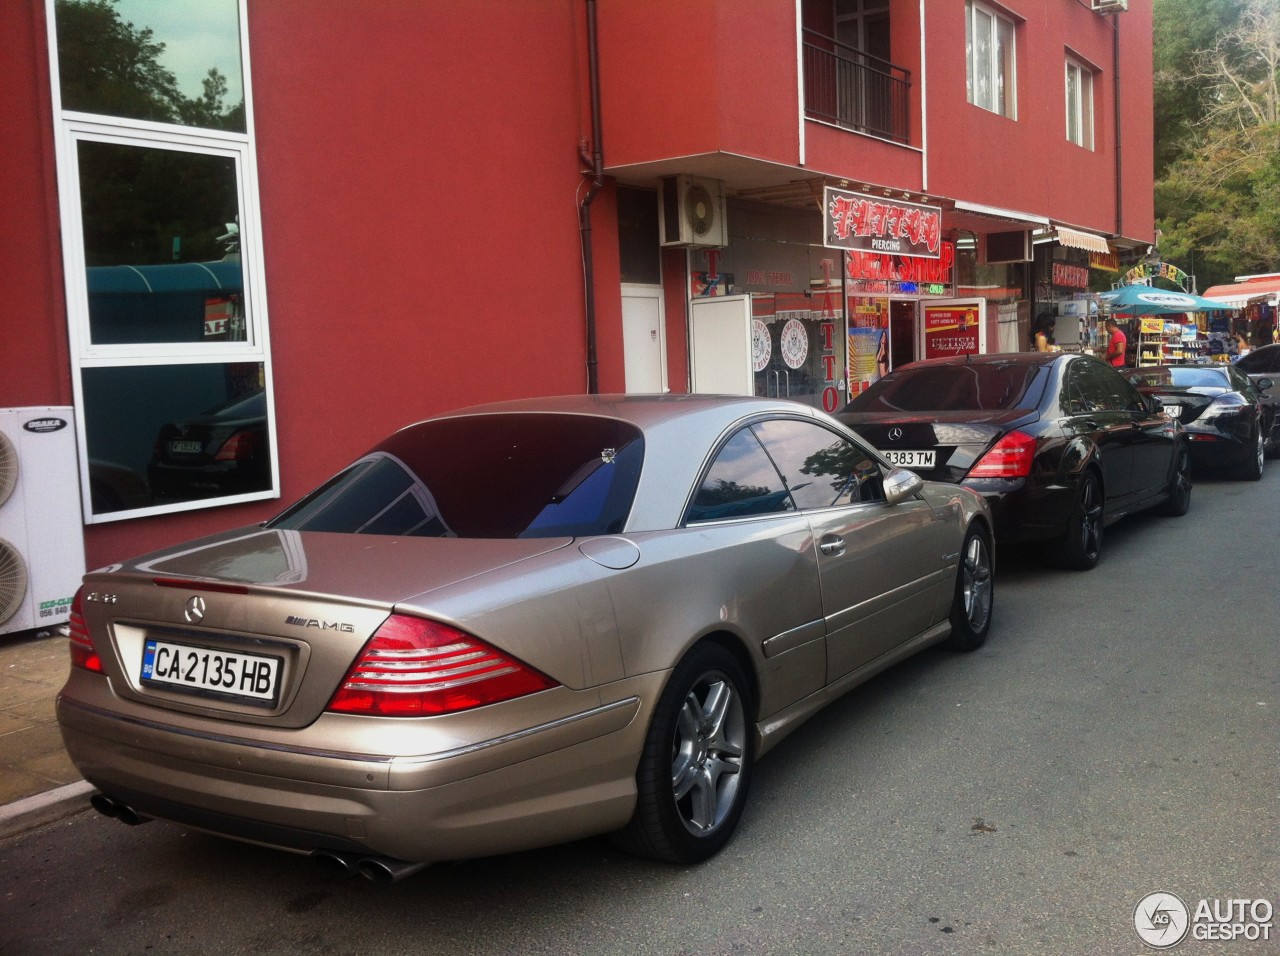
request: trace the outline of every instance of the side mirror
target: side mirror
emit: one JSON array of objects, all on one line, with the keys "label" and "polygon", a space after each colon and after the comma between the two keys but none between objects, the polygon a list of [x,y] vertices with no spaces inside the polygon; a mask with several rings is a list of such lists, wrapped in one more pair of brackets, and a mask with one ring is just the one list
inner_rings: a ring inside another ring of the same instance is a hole
[{"label": "side mirror", "polygon": [[1254,384],[1257,389],[1261,391],[1265,391],[1271,388],[1274,383],[1272,379],[1266,377],[1262,377],[1255,380]]},{"label": "side mirror", "polygon": [[924,481],[915,472],[900,468],[893,468],[888,472],[883,481],[883,486],[887,503],[894,505],[919,493],[924,488]]},{"label": "side mirror", "polygon": [[1163,405],[1155,396],[1149,395],[1144,395],[1144,401],[1149,412],[1158,414],[1163,411]]}]

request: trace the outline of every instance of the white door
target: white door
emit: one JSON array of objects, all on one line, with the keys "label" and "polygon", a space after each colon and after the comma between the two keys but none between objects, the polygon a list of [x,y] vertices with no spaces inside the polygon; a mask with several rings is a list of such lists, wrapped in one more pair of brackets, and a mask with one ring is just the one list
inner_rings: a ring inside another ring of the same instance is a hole
[{"label": "white door", "polygon": [[668,391],[662,288],[657,286],[623,284],[621,288],[625,386],[627,393],[659,393]]},{"label": "white door", "polygon": [[751,300],[749,295],[699,298],[691,300],[689,333],[691,362],[691,391],[699,393],[755,395],[751,335]]}]

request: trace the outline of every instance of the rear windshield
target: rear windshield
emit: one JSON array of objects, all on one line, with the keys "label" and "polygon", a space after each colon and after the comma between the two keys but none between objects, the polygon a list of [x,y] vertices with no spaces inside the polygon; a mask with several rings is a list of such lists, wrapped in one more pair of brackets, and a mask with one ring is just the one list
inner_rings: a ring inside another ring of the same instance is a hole
[{"label": "rear windshield", "polygon": [[477,538],[529,538],[596,535],[620,532],[631,507],[643,457],[643,438],[638,429],[627,423],[600,417],[541,413],[467,416],[419,423],[399,432],[268,524],[270,528],[344,533]]},{"label": "rear windshield", "polygon": [[942,410],[1002,410],[1037,406],[1043,392],[1045,372],[1042,366],[1019,363],[981,363],[946,365],[908,365],[879,380],[845,407],[845,412],[920,412]]},{"label": "rear windshield", "polygon": [[1233,387],[1224,370],[1215,368],[1176,367],[1169,369],[1173,385],[1188,387],[1227,388]]}]

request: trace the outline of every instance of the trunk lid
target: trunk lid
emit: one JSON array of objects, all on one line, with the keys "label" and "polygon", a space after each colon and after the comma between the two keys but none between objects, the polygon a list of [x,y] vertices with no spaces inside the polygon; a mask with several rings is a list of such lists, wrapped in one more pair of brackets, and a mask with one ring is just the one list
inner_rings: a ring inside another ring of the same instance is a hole
[{"label": "trunk lid", "polygon": [[[846,412],[836,416],[893,463],[909,468],[925,479],[954,483],[962,481],[970,469],[1001,436],[1020,426],[1038,420],[1037,412],[1025,409],[1015,409],[989,412],[961,411],[942,411],[908,415],[904,414]],[[933,452],[933,464],[911,464],[919,452]]]},{"label": "trunk lid", "polygon": [[283,728],[302,728],[318,718],[359,652],[398,603],[414,603],[438,589],[566,547],[573,538],[506,539],[409,538],[275,530],[251,527],[208,538],[87,575],[83,606],[86,623],[116,693],[125,698],[174,711]]}]

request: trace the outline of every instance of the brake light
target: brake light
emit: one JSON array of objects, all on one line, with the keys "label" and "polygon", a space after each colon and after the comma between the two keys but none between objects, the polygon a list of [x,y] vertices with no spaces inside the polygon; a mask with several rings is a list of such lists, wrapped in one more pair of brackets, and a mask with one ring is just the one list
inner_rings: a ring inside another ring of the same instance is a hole
[{"label": "brake light", "polygon": [[255,446],[254,437],[251,431],[240,431],[233,434],[226,440],[215,455],[215,461],[243,461],[252,458]]},{"label": "brake light", "polygon": [[1032,436],[1019,431],[1014,431],[1006,434],[980,459],[968,473],[967,477],[983,477],[1012,478],[1025,477],[1030,474],[1037,444],[1037,440]]},{"label": "brake light", "polygon": [[377,630],[329,703],[329,711],[375,716],[427,716],[452,713],[519,697],[556,686],[556,681],[468,634],[439,623],[404,615],[392,615]]},{"label": "brake light", "polygon": [[105,674],[105,669],[91,637],[83,613],[83,600],[84,586],[80,587],[74,596],[69,619],[70,656],[72,665],[96,673]]}]

